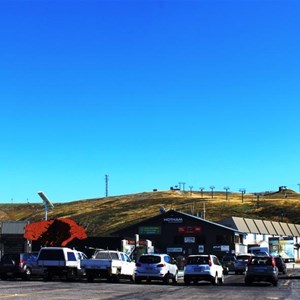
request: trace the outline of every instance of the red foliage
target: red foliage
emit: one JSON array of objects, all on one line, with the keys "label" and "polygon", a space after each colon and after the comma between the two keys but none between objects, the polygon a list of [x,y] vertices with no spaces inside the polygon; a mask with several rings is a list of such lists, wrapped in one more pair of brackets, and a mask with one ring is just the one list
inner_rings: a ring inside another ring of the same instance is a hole
[{"label": "red foliage", "polygon": [[70,219],[65,218],[56,219],[52,220],[44,221],[28,224],[25,228],[24,238],[31,240],[35,240],[40,241],[43,246],[65,246],[71,241],[75,238],[82,239],[88,238],[86,234],[85,229],[80,226],[74,221]]}]

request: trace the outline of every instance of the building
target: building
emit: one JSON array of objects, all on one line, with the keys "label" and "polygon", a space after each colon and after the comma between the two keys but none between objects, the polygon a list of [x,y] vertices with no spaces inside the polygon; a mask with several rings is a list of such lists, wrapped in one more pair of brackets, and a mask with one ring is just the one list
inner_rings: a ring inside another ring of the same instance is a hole
[{"label": "building", "polygon": [[31,242],[24,238],[25,226],[30,222],[26,221],[7,221],[5,222],[0,222],[0,257],[5,253],[14,253],[27,252],[31,250]]},{"label": "building", "polygon": [[244,234],[239,230],[206,220],[196,216],[173,210],[169,210],[151,218],[117,231],[112,234],[125,239],[131,238],[138,234],[141,239],[152,241],[152,245],[154,246],[155,252],[167,253],[175,257],[182,256],[186,256],[192,254],[214,254],[221,257],[228,253],[234,253],[241,250],[243,243]]},{"label": "building", "polygon": [[296,224],[264,220],[235,217],[231,217],[218,222],[221,224],[243,232],[245,233],[244,245],[249,249],[254,246],[258,246],[264,248],[268,248],[270,255],[280,255],[287,260],[292,259],[299,259],[300,251],[299,253],[300,231],[300,225]]}]

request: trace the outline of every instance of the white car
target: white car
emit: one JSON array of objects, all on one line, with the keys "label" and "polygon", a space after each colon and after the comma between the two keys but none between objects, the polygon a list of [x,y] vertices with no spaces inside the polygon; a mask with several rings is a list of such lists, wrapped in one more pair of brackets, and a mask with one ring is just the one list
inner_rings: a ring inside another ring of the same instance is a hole
[{"label": "white car", "polygon": [[224,279],[223,268],[217,257],[214,255],[191,255],[187,258],[187,262],[184,268],[184,284],[189,285],[192,280],[195,284],[199,281],[208,281],[215,285],[224,283]]},{"label": "white car", "polygon": [[165,254],[142,254],[136,263],[135,278],[135,283],[139,283],[143,280],[149,282],[152,280],[162,280],[166,284],[168,284],[171,278],[174,284],[177,283],[178,277],[178,268],[176,264],[176,261],[172,259],[169,255]]}]

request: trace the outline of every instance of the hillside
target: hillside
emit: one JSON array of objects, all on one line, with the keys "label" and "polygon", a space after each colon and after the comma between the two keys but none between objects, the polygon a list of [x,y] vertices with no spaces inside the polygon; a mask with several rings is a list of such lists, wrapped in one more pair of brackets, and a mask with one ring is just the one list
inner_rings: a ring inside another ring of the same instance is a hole
[{"label": "hillside", "polygon": [[[261,193],[258,199],[257,195],[247,193],[243,195],[243,203],[241,193],[228,193],[227,201],[225,192],[214,192],[213,198],[211,192],[198,192],[178,191],[174,190],[172,191],[165,191],[149,192],[111,197],[84,200],[65,203],[54,203],[55,207],[48,214],[49,219],[64,217],[71,218],[86,229],[88,236],[106,236],[114,231],[156,215],[160,213],[160,207],[167,209],[175,209],[184,212],[202,216],[205,207],[205,218],[211,221],[218,221],[224,218],[233,216],[253,218],[287,222],[300,224],[300,195],[292,190],[288,190],[270,193]],[[43,204],[29,204],[0,204],[0,221],[14,221],[27,220],[31,222],[41,221],[44,217],[44,208]]]}]

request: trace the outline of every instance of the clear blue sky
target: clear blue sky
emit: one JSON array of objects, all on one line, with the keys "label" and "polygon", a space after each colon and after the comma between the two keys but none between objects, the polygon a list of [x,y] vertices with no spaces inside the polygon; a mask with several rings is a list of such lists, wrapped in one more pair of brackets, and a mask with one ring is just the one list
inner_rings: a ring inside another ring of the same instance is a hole
[{"label": "clear blue sky", "polygon": [[215,186],[216,191],[228,186],[234,191],[244,188],[249,192],[276,190],[282,184],[298,192],[300,157],[299,123],[300,103],[300,1],[294,1],[114,1],[29,1],[0,0],[0,202],[41,202],[36,191],[43,190],[53,203],[105,196],[105,174],[109,174],[109,195],[119,195],[166,189],[186,181],[186,189]]}]

